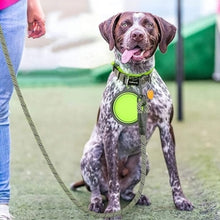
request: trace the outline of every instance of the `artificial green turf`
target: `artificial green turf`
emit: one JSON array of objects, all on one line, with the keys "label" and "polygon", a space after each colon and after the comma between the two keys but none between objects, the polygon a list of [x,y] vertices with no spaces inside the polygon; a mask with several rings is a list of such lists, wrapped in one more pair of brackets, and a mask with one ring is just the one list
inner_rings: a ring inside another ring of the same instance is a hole
[{"label": "artificial green turf", "polygon": [[[175,117],[173,123],[176,137],[177,149],[177,160],[183,189],[187,197],[191,200],[195,207],[193,212],[183,212],[176,210],[173,204],[166,167],[162,154],[158,132],[154,134],[147,148],[149,155],[151,170],[146,180],[145,191],[152,203],[150,207],[135,206],[127,215],[123,216],[123,220],[149,220],[170,220],[175,219],[216,220],[220,219],[220,117],[220,84],[210,81],[191,81],[184,84],[184,122],[178,122]],[[32,116],[37,125],[39,132],[51,158],[64,181],[68,185],[73,181],[81,180],[79,164],[85,142],[87,141],[96,120],[96,116],[104,85],[97,86],[34,88],[23,88],[23,92]],[[11,212],[18,220],[47,219],[45,220],[62,219],[90,220],[95,219],[83,213],[71,203],[56,182],[45,162],[26,122],[16,96],[14,95],[11,104],[12,157],[11,174],[11,189],[12,193],[11,204]],[[72,194],[87,207],[89,203],[90,193],[83,189]],[[169,81],[168,86],[175,102],[176,85]],[[127,205],[123,201],[122,206]]]}]

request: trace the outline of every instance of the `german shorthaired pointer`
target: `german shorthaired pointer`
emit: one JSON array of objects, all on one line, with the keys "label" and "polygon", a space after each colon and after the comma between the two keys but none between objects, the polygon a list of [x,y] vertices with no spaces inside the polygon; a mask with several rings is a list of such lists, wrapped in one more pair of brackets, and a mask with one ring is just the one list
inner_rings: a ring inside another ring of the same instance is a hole
[{"label": "german shorthaired pointer", "polygon": [[[140,181],[141,176],[140,159],[141,161],[140,139],[138,123],[127,124],[119,122],[113,114],[112,103],[116,96],[125,90],[130,88],[137,93],[139,92],[137,84],[141,84],[143,92],[145,95],[148,107],[148,111],[146,135],[148,141],[157,126],[159,129],[163,152],[169,174],[174,203],[177,209],[182,210],[193,210],[193,205],[186,198],[183,193],[181,186],[176,163],[175,152],[175,142],[173,130],[171,123],[173,115],[173,107],[171,98],[168,90],[165,84],[154,68],[154,54],[158,46],[161,52],[165,53],[168,45],[174,38],[176,30],[174,26],[163,19],[157,16],[147,13],[124,12],[116,15],[101,23],[99,27],[103,38],[108,42],[110,50],[114,49],[115,55],[115,67],[109,77],[102,99],[99,111],[96,125],[90,138],[85,146],[83,156],[81,160],[81,168],[83,179],[82,186],[84,182],[91,192],[91,198],[89,209],[96,212],[115,212],[120,210],[120,197],[125,200],[129,201],[133,199],[135,195],[133,191],[136,184]],[[149,199],[143,194],[137,203],[140,205],[150,205]],[[108,204],[105,211],[101,194],[108,198]],[[81,185],[73,184],[72,189],[75,189]],[[146,168],[146,174],[149,170],[149,165],[147,161]]]}]

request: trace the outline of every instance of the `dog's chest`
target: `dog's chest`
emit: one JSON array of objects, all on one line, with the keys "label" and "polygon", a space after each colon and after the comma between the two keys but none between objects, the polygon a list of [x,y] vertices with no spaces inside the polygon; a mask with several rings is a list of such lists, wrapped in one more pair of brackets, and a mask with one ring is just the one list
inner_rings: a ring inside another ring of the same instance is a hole
[{"label": "dog's chest", "polygon": [[[98,126],[99,126],[100,135],[111,135],[111,138],[116,139],[112,141],[119,143],[118,144],[118,152],[120,158],[128,157],[130,155],[136,154],[140,152],[140,139],[138,123],[133,124],[128,126],[120,123],[114,118],[112,110],[112,105],[113,101],[118,94],[124,91],[131,90],[138,94],[140,91],[139,87],[133,86],[125,86],[113,73],[110,77],[103,95],[99,120]],[[142,92],[146,98],[148,113],[146,135],[148,139],[152,134],[156,126],[160,123],[165,120],[169,120],[169,116],[172,105],[172,101],[169,94],[168,90],[165,84],[159,76],[157,72],[154,71],[151,78],[151,82],[150,87],[148,83],[143,84]],[[154,94],[152,99],[147,98],[147,93],[149,89],[153,90]],[[107,137],[102,136],[102,139]],[[103,132],[104,130],[109,132]]]},{"label": "dog's chest", "polygon": [[140,136],[137,124],[133,126],[127,127],[119,134],[118,143],[118,152],[119,158],[127,158],[128,156],[136,154],[140,152]]}]

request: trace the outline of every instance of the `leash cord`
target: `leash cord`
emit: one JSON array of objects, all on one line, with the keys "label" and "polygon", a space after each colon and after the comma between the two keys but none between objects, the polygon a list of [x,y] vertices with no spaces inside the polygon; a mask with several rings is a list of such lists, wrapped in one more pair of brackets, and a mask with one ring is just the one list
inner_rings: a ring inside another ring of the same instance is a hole
[{"label": "leash cord", "polygon": [[[1,25],[0,23],[0,37],[2,48],[8,67],[16,93],[22,107],[25,116],[34,136],[37,143],[50,169],[56,180],[67,196],[77,207],[87,214],[91,215],[97,218],[110,218],[114,217],[121,216],[131,210],[131,209],[138,201],[141,197],[145,182],[146,172],[146,161],[147,163],[146,146],[147,142],[145,134],[140,133],[141,145],[141,154],[142,158],[141,167],[141,178],[138,191],[133,199],[126,207],[119,211],[111,213],[98,213],[91,211],[86,208],[79,202],[73,196],[70,190],[68,189],[56,170],[51,160],[50,159],[35,125],[30,114],[18,84],[16,75],[9,54]],[[138,115],[144,115],[144,106],[142,103],[143,98],[138,101]]]}]

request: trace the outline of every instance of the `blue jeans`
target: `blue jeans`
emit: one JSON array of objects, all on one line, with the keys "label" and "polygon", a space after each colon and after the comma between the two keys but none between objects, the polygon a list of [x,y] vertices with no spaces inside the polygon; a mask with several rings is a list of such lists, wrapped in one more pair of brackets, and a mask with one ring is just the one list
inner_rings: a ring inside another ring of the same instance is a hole
[{"label": "blue jeans", "polygon": [[[9,182],[10,176],[10,141],[9,118],[9,103],[13,90],[13,86],[11,78],[4,56],[1,45],[0,46],[0,204],[8,204],[10,199],[10,186]],[[21,60],[24,44],[25,34],[26,30],[27,10],[27,4],[26,0],[21,0],[9,7],[0,11],[0,23],[2,27],[5,38],[7,45],[10,57],[12,61],[15,72],[17,73],[19,65]]]}]

